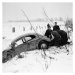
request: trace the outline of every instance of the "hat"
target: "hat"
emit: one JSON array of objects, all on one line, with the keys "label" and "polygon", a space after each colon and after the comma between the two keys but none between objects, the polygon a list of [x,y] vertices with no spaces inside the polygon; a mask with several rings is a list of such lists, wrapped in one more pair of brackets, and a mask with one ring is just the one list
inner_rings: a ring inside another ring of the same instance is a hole
[{"label": "hat", "polygon": [[54,23],[57,24],[57,22]]},{"label": "hat", "polygon": [[50,28],[51,28],[50,24],[48,22],[47,27]]}]

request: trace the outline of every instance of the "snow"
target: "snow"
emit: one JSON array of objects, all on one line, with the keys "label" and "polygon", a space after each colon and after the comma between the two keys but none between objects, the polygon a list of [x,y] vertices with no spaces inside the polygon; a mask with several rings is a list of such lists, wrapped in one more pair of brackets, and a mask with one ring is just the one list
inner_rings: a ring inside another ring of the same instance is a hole
[{"label": "snow", "polygon": [[37,73],[41,72],[44,73],[42,72],[51,73],[51,72],[54,73],[54,72],[57,73],[55,72],[69,73],[73,71],[73,59],[72,55],[73,57],[73,52],[71,48],[73,46],[69,47],[71,46],[66,47],[69,49],[69,54],[67,51],[65,47],[64,45],[62,49],[55,47],[51,47],[47,50],[45,51],[46,55],[45,57],[45,55],[43,51],[44,50],[36,50],[28,52],[24,53],[26,52],[21,53],[20,56],[21,54],[23,58],[18,58],[18,56],[16,56],[11,60],[3,64],[3,72],[6,73],[10,72],[11,73],[19,73],[24,72],[29,73],[27,72],[33,73],[33,72]]},{"label": "snow", "polygon": [[[6,22],[8,23],[3,23],[3,37],[6,37],[6,39],[13,39],[18,36],[24,34],[32,32],[34,32],[34,30],[31,30],[31,26],[29,22]],[[45,32],[47,27],[46,28],[47,23],[45,22],[31,22],[32,26],[32,28],[34,28],[37,33],[44,33]],[[13,32],[13,27],[15,27],[15,32]],[[25,28],[25,31],[22,29]],[[9,37],[9,35],[10,35],[10,36]]]},{"label": "snow", "polygon": [[[13,61],[9,62],[11,61],[7,62],[7,64],[4,64],[5,69],[4,67],[3,71],[10,72],[17,72],[15,71],[20,72],[26,72],[24,71],[29,72],[39,72],[44,69],[41,68],[44,66],[42,66],[44,62],[40,62],[40,61],[44,61],[40,56],[39,58],[40,54],[38,54],[33,51],[34,52],[29,52],[29,54],[24,58],[20,59],[16,59],[18,61],[15,61],[15,58],[11,60]],[[9,66],[8,68],[6,67]],[[14,71],[13,69],[14,67]],[[10,65],[11,65],[11,66],[10,67]]]},{"label": "snow", "polygon": [[[13,73],[20,73],[22,72],[27,73],[31,72],[29,73],[33,72],[31,73],[35,72],[36,73],[42,72],[43,74],[43,72],[50,73],[62,72],[63,73],[71,73],[73,70],[73,48],[72,50],[73,45],[64,45],[66,46],[62,46],[58,48],[54,46],[52,47],[51,47],[45,51],[45,55],[43,51],[44,50],[35,50],[27,52],[24,52],[19,55],[23,57],[21,58],[18,57],[20,56],[16,56],[11,60],[1,65],[4,67],[2,67],[2,71],[5,73],[10,73],[8,72]],[[9,34],[7,35],[5,32],[4,31],[5,35],[9,37],[5,39],[3,39],[3,50],[6,49],[14,38],[15,37],[16,37],[21,34],[23,34],[29,32],[32,32],[28,30],[26,31],[28,32],[22,32],[24,33],[19,33],[19,29],[17,29],[18,31],[17,30],[15,34]],[[46,29],[40,30],[41,29],[37,29],[37,32],[43,35]],[[73,38],[72,33],[71,33],[69,41],[73,41]],[[9,35],[10,35],[12,36],[8,36]]]},{"label": "snow", "polygon": [[55,62],[52,62],[50,68],[46,71],[49,72],[54,72],[52,73],[56,72],[60,73],[59,72],[65,73],[66,71],[68,73],[73,71],[72,66],[73,66],[72,63],[73,65],[72,60],[72,55],[60,54],[59,54],[55,56],[56,60]]}]

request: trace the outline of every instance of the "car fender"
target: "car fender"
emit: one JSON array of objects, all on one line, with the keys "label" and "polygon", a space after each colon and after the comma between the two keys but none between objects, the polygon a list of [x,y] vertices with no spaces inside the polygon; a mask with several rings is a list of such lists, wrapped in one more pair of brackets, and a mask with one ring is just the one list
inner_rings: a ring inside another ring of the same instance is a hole
[{"label": "car fender", "polygon": [[40,38],[40,42],[42,40],[49,42],[51,41],[51,39],[46,37],[47,36],[44,36]]}]

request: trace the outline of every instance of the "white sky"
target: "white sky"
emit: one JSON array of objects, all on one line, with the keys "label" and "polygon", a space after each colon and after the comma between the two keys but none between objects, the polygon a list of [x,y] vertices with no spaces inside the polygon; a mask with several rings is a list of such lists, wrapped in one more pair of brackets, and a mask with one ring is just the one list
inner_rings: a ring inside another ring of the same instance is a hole
[{"label": "white sky", "polygon": [[3,9],[2,7],[3,11],[3,22],[7,22],[9,20],[27,20],[23,13],[22,13],[21,9],[23,9],[28,17],[29,17],[29,19],[46,18],[45,17],[43,14],[43,6],[46,12],[50,19],[51,18],[57,18],[61,17],[65,19],[65,17],[66,19],[68,15],[69,18],[72,18],[73,14],[73,3],[67,3],[69,2],[65,3],[55,3],[57,2],[53,3],[49,2],[39,3],[23,3],[25,2],[21,3],[22,2],[18,3],[3,3]]}]

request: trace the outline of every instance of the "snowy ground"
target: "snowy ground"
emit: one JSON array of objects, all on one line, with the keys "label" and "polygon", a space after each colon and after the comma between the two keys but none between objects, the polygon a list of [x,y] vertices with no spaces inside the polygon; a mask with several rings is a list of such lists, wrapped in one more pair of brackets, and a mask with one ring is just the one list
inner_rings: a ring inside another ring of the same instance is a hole
[{"label": "snowy ground", "polygon": [[[18,58],[20,57],[16,56],[11,60],[3,64],[2,65],[2,70],[5,74],[7,72],[14,73],[24,72],[28,73],[31,72],[29,73],[33,72],[31,73],[36,72],[34,73],[38,72],[36,73],[43,72],[41,73],[45,72],[48,73],[52,73],[56,72],[54,73],[58,72],[58,73],[60,72],[65,73],[69,73],[73,71],[73,48],[72,50],[73,46],[74,45],[67,45],[63,46],[59,48],[55,47],[56,46],[51,47],[47,50],[45,51],[45,55],[43,51],[44,50],[37,50],[31,51],[24,53],[25,52],[21,53],[21,56],[24,58]],[[3,50],[7,48],[11,42],[13,40],[11,39],[3,39]],[[74,41],[72,40],[73,38],[73,36],[71,35],[69,36],[71,36],[69,40],[70,41]]]},{"label": "snowy ground", "polygon": [[[2,63],[3,67],[2,69],[4,73],[9,72],[16,73],[20,72],[24,72],[28,73],[31,72],[29,73],[34,72],[38,72],[36,73],[43,72],[41,73],[45,72],[52,73],[56,72],[54,73],[59,72],[57,73],[61,72],[65,73],[65,72],[69,73],[73,71],[73,56],[72,45],[66,45],[66,47],[64,46],[60,48],[62,49],[54,47],[50,47],[49,49],[45,51],[46,55],[44,53],[42,50],[36,50],[24,53],[25,52],[21,53],[21,56],[24,58],[20,58],[17,56],[15,57],[11,60],[3,64]],[[67,51],[68,49],[68,53]]]}]

